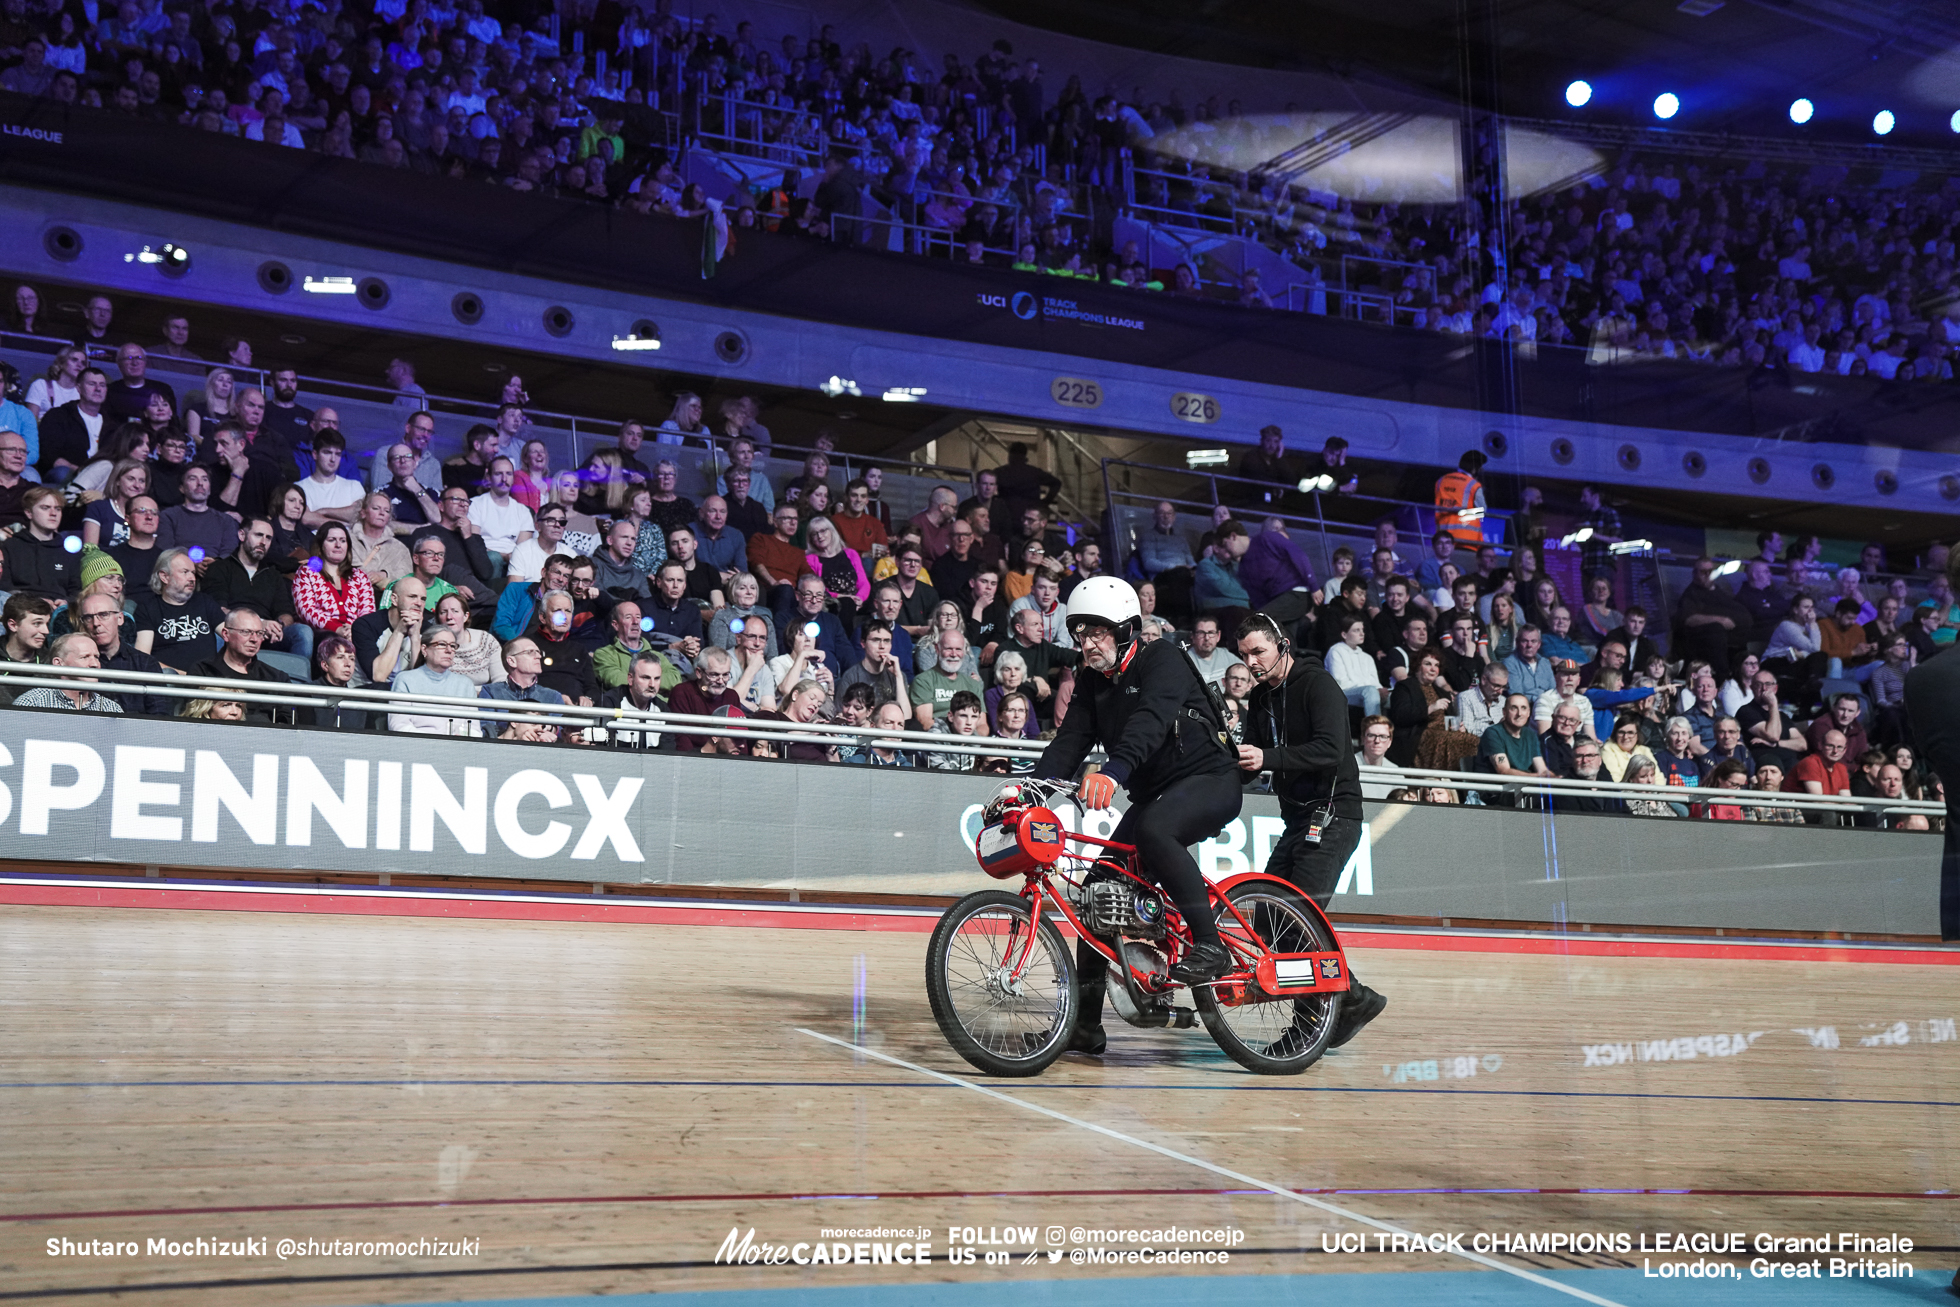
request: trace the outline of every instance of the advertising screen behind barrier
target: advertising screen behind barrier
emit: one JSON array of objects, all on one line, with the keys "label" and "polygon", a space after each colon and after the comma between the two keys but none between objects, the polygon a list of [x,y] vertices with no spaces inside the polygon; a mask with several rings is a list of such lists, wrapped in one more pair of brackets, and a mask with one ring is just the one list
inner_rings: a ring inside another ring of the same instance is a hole
[{"label": "advertising screen behind barrier", "polygon": [[[298,871],[414,874],[954,896],[989,884],[969,851],[994,777],[449,739],[17,711],[0,713],[0,854],[15,859]],[[1506,809],[1369,804],[1369,835],[1344,874],[1333,910],[1428,917],[1937,935],[1939,837],[1819,828],[1541,813]],[[1196,851],[1210,875],[1260,869],[1283,828],[1274,799],[1250,794],[1240,817]],[[1107,836],[1117,814],[1063,813],[1069,824]]]}]

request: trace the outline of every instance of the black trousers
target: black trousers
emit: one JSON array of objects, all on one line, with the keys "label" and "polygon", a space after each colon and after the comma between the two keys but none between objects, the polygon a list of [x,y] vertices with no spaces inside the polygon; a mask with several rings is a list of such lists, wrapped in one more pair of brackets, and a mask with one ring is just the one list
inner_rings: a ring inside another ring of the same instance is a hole
[{"label": "black trousers", "polygon": [[1237,770],[1188,777],[1173,783],[1159,797],[1129,807],[1110,838],[1137,847],[1140,874],[1162,887],[1177,906],[1197,942],[1217,942],[1216,927],[1209,906],[1208,886],[1187,846],[1213,837],[1240,813],[1243,791]]},{"label": "black trousers", "polygon": [[[1218,943],[1216,924],[1210,908],[1208,885],[1187,847],[1213,836],[1240,813],[1243,791],[1237,770],[1189,777],[1173,783],[1159,797],[1131,805],[1110,837],[1113,841],[1137,847],[1140,874],[1162,887],[1178,908],[1196,942]],[[1098,1025],[1109,964],[1086,940],[1078,941],[1077,961],[1081,1003],[1078,1024]]]},{"label": "black trousers", "polygon": [[[1304,814],[1298,817],[1289,817],[1281,839],[1275,844],[1266,867],[1267,871],[1290,882],[1322,909],[1326,909],[1344,868],[1356,850],[1363,835],[1362,822],[1350,818],[1334,817],[1327,822],[1318,845],[1304,839],[1311,820]],[[1350,960],[1349,977],[1353,995],[1360,997],[1365,989],[1355,974]]]},{"label": "black trousers", "polygon": [[1282,838],[1274,846],[1266,867],[1267,871],[1292,883],[1324,910],[1332,896],[1342,871],[1357,848],[1362,835],[1362,823],[1350,818],[1332,817],[1322,831],[1322,838],[1318,844],[1309,843],[1305,837],[1311,821],[1305,815],[1288,819]]}]

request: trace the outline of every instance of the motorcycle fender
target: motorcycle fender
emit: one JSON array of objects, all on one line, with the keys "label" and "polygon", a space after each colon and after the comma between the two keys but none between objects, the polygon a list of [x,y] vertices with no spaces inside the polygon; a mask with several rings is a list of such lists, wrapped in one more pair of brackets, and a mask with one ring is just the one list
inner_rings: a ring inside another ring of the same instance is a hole
[{"label": "motorcycle fender", "polygon": [[[1337,932],[1321,907],[1303,894],[1290,882],[1265,872],[1247,872],[1219,881],[1215,887],[1221,898],[1243,884],[1263,884],[1286,889],[1297,895],[1335,946],[1334,951],[1322,954],[1273,955],[1261,961],[1256,970],[1258,984],[1267,994],[1293,996],[1346,991],[1350,988],[1347,965]],[[1298,964],[1313,959],[1313,978],[1310,982],[1294,974],[1305,970]]]},{"label": "motorcycle fender", "polygon": [[1305,906],[1312,912],[1319,923],[1326,928],[1328,938],[1334,940],[1339,948],[1338,935],[1322,908],[1290,882],[1265,872],[1246,872],[1215,883],[1214,887],[1221,897],[1238,886],[1249,883],[1266,884],[1285,889],[1300,897]]}]

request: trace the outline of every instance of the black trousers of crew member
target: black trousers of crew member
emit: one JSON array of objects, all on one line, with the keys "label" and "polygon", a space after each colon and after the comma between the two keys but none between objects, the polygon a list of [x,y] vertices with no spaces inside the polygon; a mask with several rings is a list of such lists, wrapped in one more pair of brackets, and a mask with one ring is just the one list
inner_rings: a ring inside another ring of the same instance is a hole
[{"label": "black trousers of crew member", "polygon": [[[1325,911],[1343,870],[1359,845],[1363,834],[1362,823],[1354,819],[1335,816],[1328,820],[1318,844],[1309,843],[1305,837],[1311,819],[1302,815],[1288,820],[1281,838],[1273,847],[1265,870],[1290,882]],[[1354,972],[1350,958],[1349,973],[1351,992],[1358,997],[1365,989]]]},{"label": "black trousers of crew member", "polygon": [[[1187,777],[1173,783],[1157,798],[1134,804],[1127,810],[1110,837],[1114,842],[1136,846],[1140,874],[1159,885],[1177,906],[1196,942],[1219,942],[1214,918],[1210,908],[1208,886],[1187,846],[1212,837],[1240,813],[1243,790],[1237,770]],[[1098,1025],[1107,976],[1107,960],[1085,941],[1078,941],[1077,966],[1080,997],[1079,1025]]]},{"label": "black trousers of crew member", "polygon": [[1362,823],[1353,819],[1335,816],[1328,820],[1318,844],[1310,843],[1305,839],[1311,818],[1304,815],[1288,819],[1281,838],[1273,848],[1265,870],[1292,883],[1325,911],[1342,871],[1358,846],[1362,835]]}]

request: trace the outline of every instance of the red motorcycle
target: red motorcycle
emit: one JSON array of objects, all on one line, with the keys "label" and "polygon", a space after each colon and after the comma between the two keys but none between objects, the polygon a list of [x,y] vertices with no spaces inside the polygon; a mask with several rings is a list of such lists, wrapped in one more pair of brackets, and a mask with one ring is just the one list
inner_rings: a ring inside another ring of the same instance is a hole
[{"label": "red motorcycle", "polygon": [[1063,932],[1087,941],[1108,967],[1111,1006],[1129,1024],[1146,1028],[1188,1028],[1199,1019],[1225,1054],[1260,1074],[1298,1074],[1320,1058],[1336,1025],[1350,976],[1338,939],[1323,911],[1288,881],[1254,872],[1210,885],[1210,904],[1233,967],[1221,980],[1187,988],[1167,975],[1193,944],[1189,929],[1172,901],[1140,875],[1135,847],[1068,831],[1051,806],[1076,791],[1072,784],[1025,780],[1006,784],[985,810],[975,852],[982,870],[997,879],[1025,878],[1021,891],[983,890],[964,897],[945,912],[930,939],[925,975],[933,1014],[948,1042],[968,1063],[994,1076],[1038,1075],[1066,1050],[1080,1004],[1075,959]]}]

